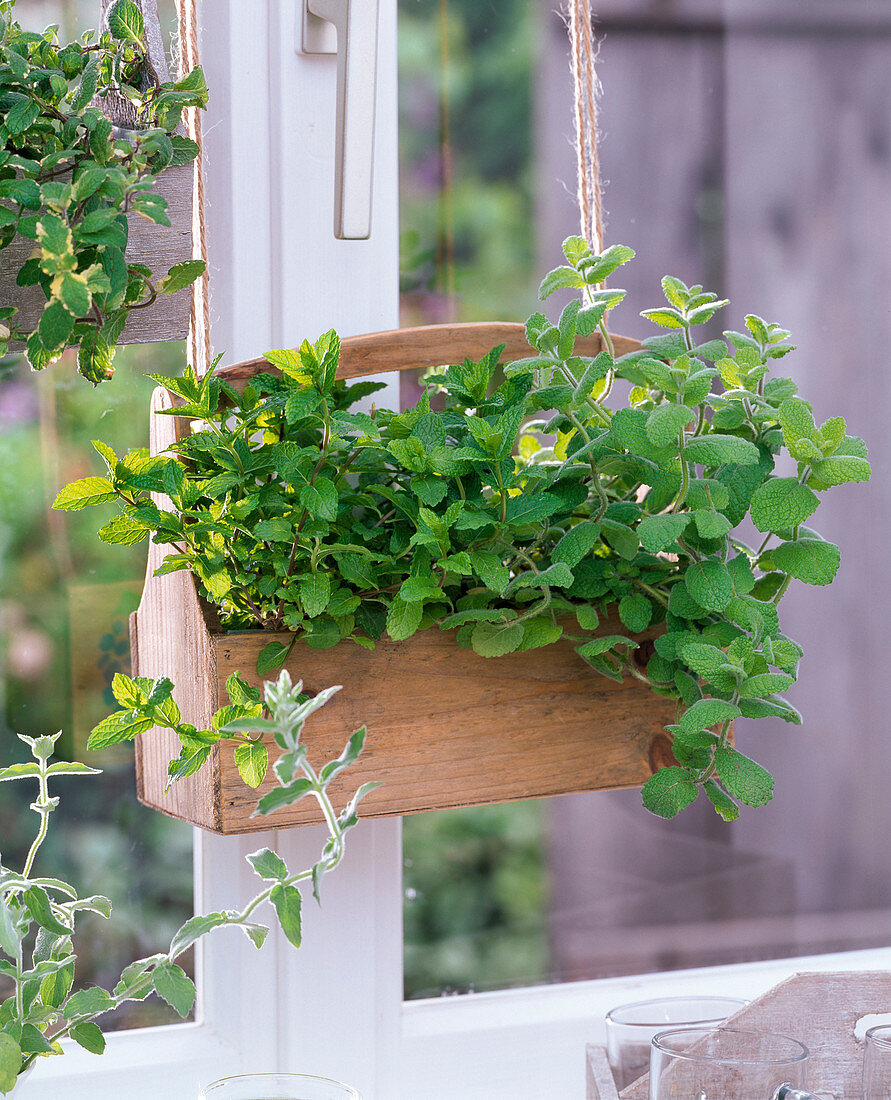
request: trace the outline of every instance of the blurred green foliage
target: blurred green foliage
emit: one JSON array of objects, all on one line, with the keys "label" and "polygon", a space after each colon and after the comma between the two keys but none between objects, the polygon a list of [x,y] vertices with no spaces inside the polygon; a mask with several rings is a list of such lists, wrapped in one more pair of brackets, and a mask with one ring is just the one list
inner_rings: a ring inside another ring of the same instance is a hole
[{"label": "blurred green foliage", "polygon": [[532,122],[532,87],[536,62],[538,9],[528,0],[399,0],[400,154],[400,214],[402,234],[402,283],[404,323],[524,318],[535,307],[537,286],[534,272]]},{"label": "blurred green foliage", "polygon": [[[100,462],[89,441],[101,435],[123,449],[147,441],[149,397],[154,384],[143,375],[150,370],[179,374],[185,361],[181,344],[122,348],[119,360],[119,385],[93,392],[67,370],[32,373],[21,356],[0,362],[0,758],[4,765],[23,759],[26,750],[14,733],[33,735],[64,730],[59,753],[105,769],[104,775],[88,782],[63,779],[61,817],[65,827],[55,829],[40,856],[44,873],[73,881],[83,893],[103,893],[113,897],[118,919],[112,927],[99,920],[84,923],[77,947],[85,964],[78,977],[81,984],[111,982],[132,958],[154,951],[192,910],[191,830],[137,805],[131,751],[87,755],[82,749],[89,717],[108,713],[107,683],[129,660],[125,614],[120,613],[121,581],[131,601],[141,588],[146,548],[110,548],[99,542],[93,515],[54,513],[49,506],[58,488],[71,478],[95,473]],[[31,822],[25,808],[34,793],[24,784],[3,784],[0,790],[0,833],[5,854],[13,860],[30,841]],[[116,1026],[140,1026],[170,1021],[172,1013],[154,1001],[129,1007]]]}]

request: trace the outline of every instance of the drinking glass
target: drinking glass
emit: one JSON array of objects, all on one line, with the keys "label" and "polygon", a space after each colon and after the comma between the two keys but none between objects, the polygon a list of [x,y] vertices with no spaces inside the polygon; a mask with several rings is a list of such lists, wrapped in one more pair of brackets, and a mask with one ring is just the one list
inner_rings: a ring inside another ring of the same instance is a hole
[{"label": "drinking glass", "polygon": [[649,1100],[816,1100],[814,1094],[804,1091],[806,1084],[808,1051],[804,1045],[788,1037],[771,1033],[723,1028],[713,1029],[696,1029],[684,1028],[661,1032],[653,1038],[650,1065]]},{"label": "drinking glass", "polygon": [[613,1009],[606,1016],[607,1057],[619,1091],[647,1072],[649,1066],[651,1041],[658,1032],[683,1026],[704,1028],[717,1026],[746,1005],[745,1000],[717,996],[669,997],[626,1004]]},{"label": "drinking glass", "polygon": [[199,1100],[361,1100],[361,1094],[351,1087],[326,1078],[299,1074],[271,1073],[236,1076],[221,1079],[205,1087],[199,1095]]},{"label": "drinking glass", "polygon": [[866,1032],[861,1100],[891,1100],[891,1025],[887,1024],[871,1028]]}]

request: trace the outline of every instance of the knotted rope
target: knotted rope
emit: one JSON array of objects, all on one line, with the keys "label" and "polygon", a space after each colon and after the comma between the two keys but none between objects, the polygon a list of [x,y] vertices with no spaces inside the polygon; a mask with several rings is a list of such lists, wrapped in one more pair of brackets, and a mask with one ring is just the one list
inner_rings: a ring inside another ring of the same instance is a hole
[{"label": "knotted rope", "polygon": [[[197,374],[204,376],[211,368],[209,273],[206,266],[204,274],[192,284],[189,339],[189,359]],[[201,112],[199,108],[188,108],[184,113],[186,136],[198,146],[198,155],[193,163],[194,181],[194,195],[192,233],[193,241],[193,258],[202,260],[207,264],[206,228],[204,215],[205,189]],[[199,64],[198,25],[197,0],[176,0],[180,49],[180,75],[184,76]]]},{"label": "knotted rope", "polygon": [[569,30],[571,49],[571,61],[575,98],[575,119],[579,205],[581,234],[597,253],[603,251],[603,216],[597,142],[597,95],[599,88],[595,66],[597,53],[592,27],[591,0],[569,0]]}]

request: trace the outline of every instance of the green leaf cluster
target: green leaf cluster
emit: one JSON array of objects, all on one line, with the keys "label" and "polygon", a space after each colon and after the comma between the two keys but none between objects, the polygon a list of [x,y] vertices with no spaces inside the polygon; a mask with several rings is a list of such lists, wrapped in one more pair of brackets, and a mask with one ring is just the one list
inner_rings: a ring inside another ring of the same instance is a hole
[{"label": "green leaf cluster", "polygon": [[[793,380],[770,372],[792,349],[786,331],[753,315],[719,340],[695,335],[726,302],[670,276],[662,282],[667,304],[643,314],[664,329],[633,351],[617,354],[605,320],[625,294],[602,283],[634,255],[621,245],[596,255],[580,237],[564,242],[567,263],[544,278],[541,295],[566,287],[580,291],[554,321],[537,312],[527,322],[530,357],[500,367],[503,349],[429,372],[423,398],[406,411],[354,409],[377,385],[337,380],[339,340],[333,331],[296,349],[268,352],[270,367],[238,392],[221,377],[156,379],[172,393],[175,414],[193,419],[193,431],[160,457],[137,450],[121,458],[99,443],[108,476],[86,478],[63,489],[56,506],[70,510],[115,499],[120,512],[99,534],[108,542],[128,542],[147,536],[171,549],[159,572],[188,568],[228,629],[260,628],[276,633],[261,655],[263,673],[285,660],[294,640],[319,649],[350,641],[370,648],[384,636],[401,641],[426,628],[455,629],[458,642],[488,659],[569,639],[592,669],[615,680],[632,673],[679,706],[674,735],[678,771],[657,774],[644,790],[646,806],[673,815],[702,790],[723,817],[733,816],[731,802],[758,803],[765,791],[739,779],[743,766],[729,747],[729,717],[688,729],[697,702],[711,699],[746,717],[799,717],[781,695],[794,681],[800,650],[779,628],[778,605],[793,578],[817,587],[832,581],[840,551],[808,525],[824,491],[870,476],[865,446],[837,416],[819,426]],[[658,628],[654,655],[641,670],[633,634]],[[627,633],[604,635],[599,619],[614,609]],[[751,546],[742,526],[748,518],[765,538]],[[630,396],[620,407],[609,400],[618,379]],[[599,332],[599,353],[578,341]],[[780,457],[791,472],[774,472]]]},{"label": "green leaf cluster", "polygon": [[[175,933],[168,950],[131,962],[111,991],[96,986],[74,990],[76,978],[75,923],[81,912],[110,918],[111,902],[103,896],[80,897],[74,886],[58,879],[36,876],[33,867],[60,799],[49,792],[56,775],[98,775],[98,771],[79,762],[51,761],[57,737],[20,738],[31,747],[32,761],[0,768],[0,782],[36,781],[39,790],[32,807],[40,823],[22,870],[0,865],[0,1095],[12,1092],[19,1078],[39,1057],[63,1054],[62,1039],[68,1037],[90,1053],[103,1054],[106,1041],[96,1019],[129,1001],[143,1000],[154,992],[184,1018],[194,1008],[196,986],[175,960],[203,936],[220,927],[239,927],[257,948],[262,947],[270,928],[256,920],[255,911],[268,905],[286,938],[297,948],[301,942],[301,882],[309,885],[318,901],[322,875],[336,867],[344,855],[346,833],[358,823],[357,803],[379,784],[363,783],[340,813],[334,810],[326,788],[358,758],[365,741],[365,728],[355,731],[340,756],[316,771],[307,760],[300,738],[304,721],[339,689],[332,687],[309,700],[283,671],[277,683],[266,683],[265,708],[260,702],[260,692],[234,676],[229,683],[230,704],[218,711],[206,736],[229,736],[250,755],[262,744],[249,734],[270,733],[283,752],[275,767],[276,785],[261,799],[257,813],[266,814],[309,795],[317,799],[330,832],[315,864],[293,873],[277,853],[265,848],[246,857],[263,886],[245,907],[193,916]],[[156,722],[177,730],[186,752],[197,735],[193,727],[181,722],[170,682],[117,676],[113,688],[121,709],[93,732],[93,743],[100,746],[127,740]],[[261,758],[239,762],[243,777],[255,787],[266,774],[266,748]]]},{"label": "green leaf cluster", "polygon": [[[47,301],[34,329],[18,326],[14,306],[0,302],[0,357],[13,339],[24,343],[31,367],[41,370],[56,360],[68,346],[78,346],[78,371],[94,385],[112,376],[115,349],[131,311],[151,306],[159,294],[171,294],[188,285],[205,270],[202,261],[185,261],[157,279],[150,268],[127,259],[128,213],[168,226],[167,200],[154,189],[155,178],[167,167],[192,161],[198,146],[176,132],[185,108],[206,106],[207,88],[200,68],[176,82],[161,82],[145,55],[143,15],[131,0],[117,0],[108,11],[108,31],[98,36],[90,32],[77,42],[61,44],[54,26],[40,34],[25,31],[11,18],[3,21],[0,54],[0,250],[25,237],[35,245],[16,276],[20,287],[40,286]],[[118,132],[102,112],[103,98],[112,90],[124,94],[133,106],[139,128]]]}]

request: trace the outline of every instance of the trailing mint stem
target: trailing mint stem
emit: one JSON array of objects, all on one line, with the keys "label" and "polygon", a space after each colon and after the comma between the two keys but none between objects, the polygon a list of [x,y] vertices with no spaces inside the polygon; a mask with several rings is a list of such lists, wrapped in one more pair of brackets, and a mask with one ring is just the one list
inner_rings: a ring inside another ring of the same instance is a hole
[{"label": "trailing mint stem", "polygon": [[[72,942],[77,914],[87,910],[108,918],[112,906],[102,897],[80,899],[72,886],[54,879],[31,879],[35,861],[47,834],[49,817],[59,802],[49,791],[49,779],[56,775],[99,773],[80,763],[49,763],[57,737],[21,738],[30,745],[34,762],[0,769],[0,782],[37,780],[39,795],[31,807],[41,820],[20,874],[0,864],[0,955],[12,960],[4,968],[14,987],[0,1031],[0,1093],[9,1093],[20,1075],[39,1057],[64,1053],[58,1041],[67,1037],[94,1053],[102,1053],[106,1042],[95,1020],[128,1002],[159,994],[184,1018],[195,1004],[196,987],[177,962],[184,952],[210,931],[223,927],[240,927],[256,947],[261,947],[270,929],[254,919],[258,910],[267,905],[290,943],[299,948],[302,936],[300,883],[310,882],[317,900],[323,876],[343,860],[346,833],[357,824],[357,803],[379,784],[366,782],[355,792],[348,806],[338,815],[326,791],[330,783],[357,760],[365,741],[365,728],[354,732],[341,755],[318,771],[308,762],[301,738],[304,721],[339,689],[329,688],[308,700],[284,671],[276,682],[265,685],[265,714],[258,692],[236,677],[229,678],[230,704],[216,714],[212,730],[200,731],[181,721],[169,680],[154,681],[117,675],[113,687],[122,709],[94,730],[92,741],[107,745],[129,740],[155,724],[176,730],[183,744],[183,756],[170,764],[173,778],[195,771],[195,752],[227,736],[237,742],[236,759],[245,782],[258,787],[267,769],[266,747],[250,734],[269,734],[283,751],[274,771],[279,784],[260,799],[257,812],[270,815],[310,793],[320,806],[329,836],[315,865],[292,873],[277,853],[265,848],[247,857],[264,886],[243,908],[195,916],[178,929],[166,951],[140,959],[128,965],[112,991],[94,987],[71,992],[75,963]],[[33,961],[30,970],[25,960],[25,944],[32,944]]]}]

